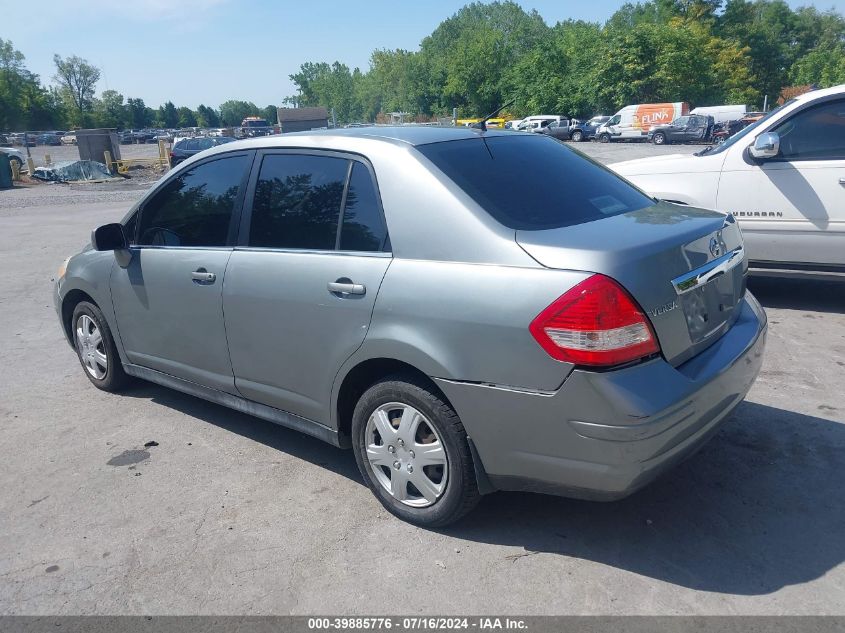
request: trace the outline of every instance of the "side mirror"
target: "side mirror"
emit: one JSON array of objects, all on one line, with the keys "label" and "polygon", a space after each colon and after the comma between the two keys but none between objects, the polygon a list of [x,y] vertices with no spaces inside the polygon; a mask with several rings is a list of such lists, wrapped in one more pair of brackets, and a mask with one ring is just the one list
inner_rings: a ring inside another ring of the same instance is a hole
[{"label": "side mirror", "polygon": [[99,227],[92,232],[91,241],[93,248],[98,251],[123,250],[128,247],[128,243],[124,234],[122,225],[118,223],[111,223]]},{"label": "side mirror", "polygon": [[749,152],[752,157],[759,159],[774,158],[779,152],[780,141],[779,136],[776,132],[767,132],[759,135],[756,139],[753,146],[749,148]]}]

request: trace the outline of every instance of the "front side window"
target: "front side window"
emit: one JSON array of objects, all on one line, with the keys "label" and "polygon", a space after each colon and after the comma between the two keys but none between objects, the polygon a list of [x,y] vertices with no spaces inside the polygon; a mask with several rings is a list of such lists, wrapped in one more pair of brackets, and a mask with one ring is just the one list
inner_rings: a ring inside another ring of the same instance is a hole
[{"label": "front side window", "polygon": [[679,127],[686,127],[690,120],[690,117],[684,116],[685,117],[680,117],[676,119],[673,123],[674,126]]},{"label": "front side window", "polygon": [[266,156],[263,160],[256,186],[249,232],[249,245],[254,247],[319,250],[335,250],[338,222],[344,189],[349,168],[349,161],[341,158],[310,155],[280,154]]},{"label": "front side window", "polygon": [[[493,136],[420,145],[416,148],[489,214],[506,227],[519,230],[538,230],[556,228],[587,222],[644,208],[654,204],[654,200],[645,195],[614,173],[564,144],[544,135],[520,135],[516,136]],[[578,185],[562,190],[560,186],[561,174],[566,174],[567,180]]]},{"label": "front side window", "polygon": [[163,186],[143,208],[141,214],[138,245],[197,247],[217,247],[227,245],[234,211],[241,183],[250,164],[250,156],[241,155],[222,158],[202,164],[179,174]]},{"label": "front side window", "polygon": [[845,101],[832,101],[804,110],[773,129],[780,136],[780,151],[777,158],[784,160],[824,160],[845,159]]},{"label": "front side window", "polygon": [[383,220],[378,196],[369,170],[362,163],[354,162],[352,170],[342,220],[339,246],[340,250],[357,251],[380,251],[384,247],[387,235]]}]

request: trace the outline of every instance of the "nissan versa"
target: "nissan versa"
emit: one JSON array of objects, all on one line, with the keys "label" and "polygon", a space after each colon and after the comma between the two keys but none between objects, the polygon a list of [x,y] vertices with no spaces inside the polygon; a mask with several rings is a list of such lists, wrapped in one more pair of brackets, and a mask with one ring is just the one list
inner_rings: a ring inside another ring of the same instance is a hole
[{"label": "nissan versa", "polygon": [[[101,390],[118,391],[132,376],[165,385],[353,449],[363,479],[386,509],[409,522],[429,526],[445,525],[472,509],[481,494],[495,490],[531,490],[591,499],[615,499],[629,494],[697,449],[745,396],[760,369],[766,330],[766,315],[746,287],[747,264],[740,231],[731,215],[659,202],[580,153],[545,135],[461,128],[387,127],[290,134],[230,143],[193,156],[165,177],[118,223],[96,228],[89,247],[65,261],[54,297],[62,327],[90,381]],[[561,175],[579,186],[559,188]]]}]

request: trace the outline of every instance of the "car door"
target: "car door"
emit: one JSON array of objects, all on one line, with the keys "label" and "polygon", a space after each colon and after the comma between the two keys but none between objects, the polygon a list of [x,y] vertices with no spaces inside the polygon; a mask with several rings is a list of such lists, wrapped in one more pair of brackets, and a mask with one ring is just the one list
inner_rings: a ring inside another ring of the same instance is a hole
[{"label": "car door", "polygon": [[127,357],[132,363],[230,393],[236,393],[225,333],[222,306],[222,291],[227,262],[231,256],[239,222],[239,212],[254,152],[237,152],[212,157],[176,174],[160,186],[141,206],[130,248],[129,264],[114,267],[110,283],[117,323]]},{"label": "car door", "polygon": [[685,116],[674,119],[667,129],[667,137],[673,141],[681,141],[686,140],[687,127],[690,117]]},{"label": "car door", "polygon": [[329,402],[333,381],[341,365],[362,343],[368,329],[376,295],[392,258],[373,168],[361,158],[330,152],[268,150],[259,154],[249,188],[239,243],[228,265],[223,295],[225,318],[236,387],[244,397],[325,424],[330,422]]},{"label": "car door", "polygon": [[778,133],[780,140],[780,151],[773,159],[753,160],[744,148],[736,147],[726,159],[718,194],[717,208],[736,212],[747,243],[750,257],[756,261],[843,267],[845,263],[845,99],[840,98],[826,101],[800,110],[767,130]]}]

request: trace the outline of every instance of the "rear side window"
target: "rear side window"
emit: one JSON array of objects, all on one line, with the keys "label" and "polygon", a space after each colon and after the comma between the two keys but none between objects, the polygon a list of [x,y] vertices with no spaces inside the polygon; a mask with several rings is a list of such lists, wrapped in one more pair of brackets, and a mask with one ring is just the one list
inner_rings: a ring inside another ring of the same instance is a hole
[{"label": "rear side window", "polygon": [[484,137],[423,145],[416,148],[480,206],[502,224],[515,230],[538,230],[556,228],[583,223],[652,206],[654,201],[606,168],[573,149],[545,135],[513,135]]},{"label": "rear side window", "polygon": [[342,158],[308,155],[281,154],[267,156],[263,159],[255,192],[249,232],[249,245],[257,247],[322,250],[335,250],[338,222],[343,194],[350,162]]},{"label": "rear side window", "polygon": [[362,164],[354,161],[350,180],[342,220],[339,246],[340,250],[358,251],[381,251],[384,245],[387,233],[383,220],[378,196],[369,170]]},{"label": "rear side window", "polygon": [[223,158],[205,163],[186,171],[171,179],[142,209],[140,221],[138,245],[197,247],[214,247],[227,245],[234,210],[240,186],[250,162],[250,156],[243,155]]}]

